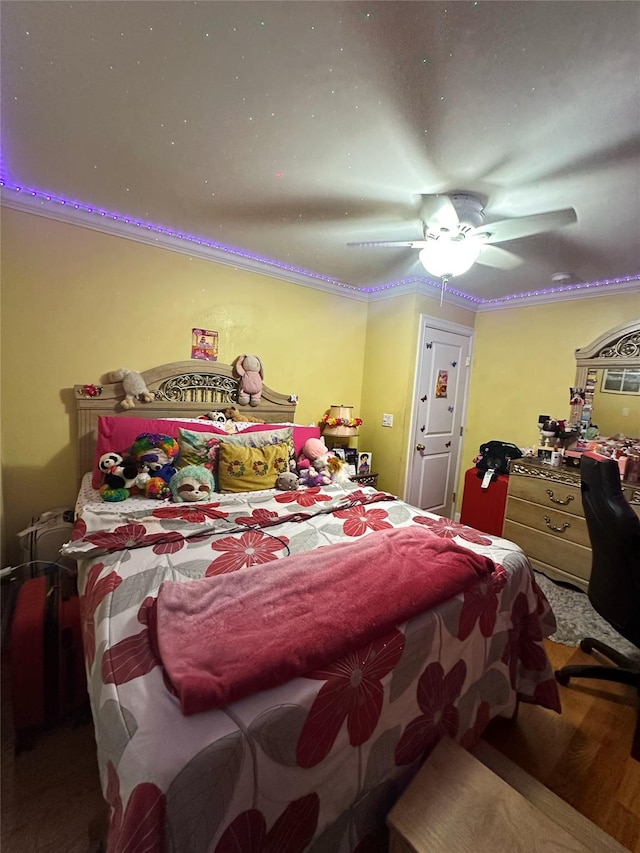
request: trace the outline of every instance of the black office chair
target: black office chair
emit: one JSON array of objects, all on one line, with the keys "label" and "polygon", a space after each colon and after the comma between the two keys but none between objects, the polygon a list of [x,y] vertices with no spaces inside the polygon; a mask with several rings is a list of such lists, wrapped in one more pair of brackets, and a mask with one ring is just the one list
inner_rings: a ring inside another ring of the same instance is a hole
[{"label": "black office chair", "polygon": [[[621,487],[619,467],[616,461],[596,454],[585,453],[581,459],[581,486],[583,506],[592,550],[592,566],[588,589],[588,597],[593,607],[618,633],[640,648],[640,520],[625,498]],[[593,678],[614,681],[634,686],[640,697],[640,665],[598,639],[586,638],[580,642],[580,649],[589,654],[595,649],[615,665],[568,665],[556,671],[554,675],[560,684],[567,685],[571,678]],[[640,716],[632,750],[632,756],[640,761]]]}]

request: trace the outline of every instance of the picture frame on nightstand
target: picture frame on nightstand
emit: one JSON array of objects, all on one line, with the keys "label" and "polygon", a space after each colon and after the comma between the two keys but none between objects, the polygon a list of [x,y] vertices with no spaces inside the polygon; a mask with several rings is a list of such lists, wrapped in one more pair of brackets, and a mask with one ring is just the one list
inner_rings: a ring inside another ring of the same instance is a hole
[{"label": "picture frame on nightstand", "polygon": [[358,475],[366,475],[372,473],[372,454],[367,451],[358,451],[357,472]]}]

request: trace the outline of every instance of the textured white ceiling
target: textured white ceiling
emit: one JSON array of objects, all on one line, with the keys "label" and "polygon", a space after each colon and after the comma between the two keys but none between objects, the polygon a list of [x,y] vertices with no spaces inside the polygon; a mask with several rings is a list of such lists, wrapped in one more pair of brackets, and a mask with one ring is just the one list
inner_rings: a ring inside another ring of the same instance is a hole
[{"label": "textured white ceiling", "polygon": [[8,185],[18,184],[233,247],[358,286],[369,287],[423,275],[415,249],[347,248],[348,241],[421,239],[414,194],[471,190],[485,195],[487,222],[567,207],[575,208],[579,222],[559,230],[500,244],[525,259],[516,270],[505,272],[479,265],[453,282],[461,291],[486,299],[550,287],[552,274],[561,271],[588,283],[640,273],[640,2],[518,0],[514,2],[325,2],[318,0],[203,2],[6,2],[1,3],[3,175]]}]

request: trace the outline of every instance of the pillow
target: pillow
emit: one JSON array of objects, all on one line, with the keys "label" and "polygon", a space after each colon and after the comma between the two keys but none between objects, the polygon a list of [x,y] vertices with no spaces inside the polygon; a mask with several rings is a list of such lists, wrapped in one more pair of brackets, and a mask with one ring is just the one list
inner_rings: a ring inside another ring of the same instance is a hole
[{"label": "pillow", "polygon": [[221,441],[219,445],[219,461],[218,465],[219,487],[220,492],[240,492],[261,490],[274,488],[279,474],[289,471],[289,443],[267,444],[261,447],[254,447],[243,445],[237,445]]},{"label": "pillow", "polygon": [[222,440],[225,443],[240,446],[258,448],[273,444],[286,443],[288,450],[288,458],[292,466],[295,467],[296,455],[293,440],[293,427],[272,427],[270,424],[265,430],[265,425],[258,425],[262,427],[262,430],[248,430],[238,433],[226,434]]},{"label": "pillow", "polygon": [[261,424],[252,424],[252,425],[240,431],[238,435],[268,430],[287,428],[293,429],[293,440],[295,459],[299,455],[307,439],[312,438],[321,438],[321,433],[320,428],[316,426]]},{"label": "pillow", "polygon": [[100,416],[98,420],[97,438],[92,475],[92,486],[97,489],[102,484],[102,474],[98,466],[99,459],[104,454],[111,451],[119,452],[128,451],[137,436],[145,432],[158,433],[168,435],[175,439],[179,439],[179,429],[182,424],[195,431],[205,431],[226,435],[225,431],[217,428],[208,420],[197,421],[173,419],[156,419],[137,417],[119,416]]},{"label": "pillow", "polygon": [[219,454],[218,449],[221,437],[220,432],[204,432],[190,429],[180,428],[178,439],[180,450],[176,466],[177,470],[190,465],[203,466],[209,469],[213,475],[217,486],[218,458]]}]

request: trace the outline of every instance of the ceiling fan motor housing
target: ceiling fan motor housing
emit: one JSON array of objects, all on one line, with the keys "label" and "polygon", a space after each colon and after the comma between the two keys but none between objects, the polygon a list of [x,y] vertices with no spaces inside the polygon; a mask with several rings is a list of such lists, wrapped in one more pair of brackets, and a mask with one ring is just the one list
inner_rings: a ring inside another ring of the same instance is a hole
[{"label": "ceiling fan motor housing", "polygon": [[481,200],[475,196],[467,193],[454,193],[450,195],[451,204],[453,204],[461,226],[467,226],[466,231],[481,226],[484,222],[484,206]]}]

